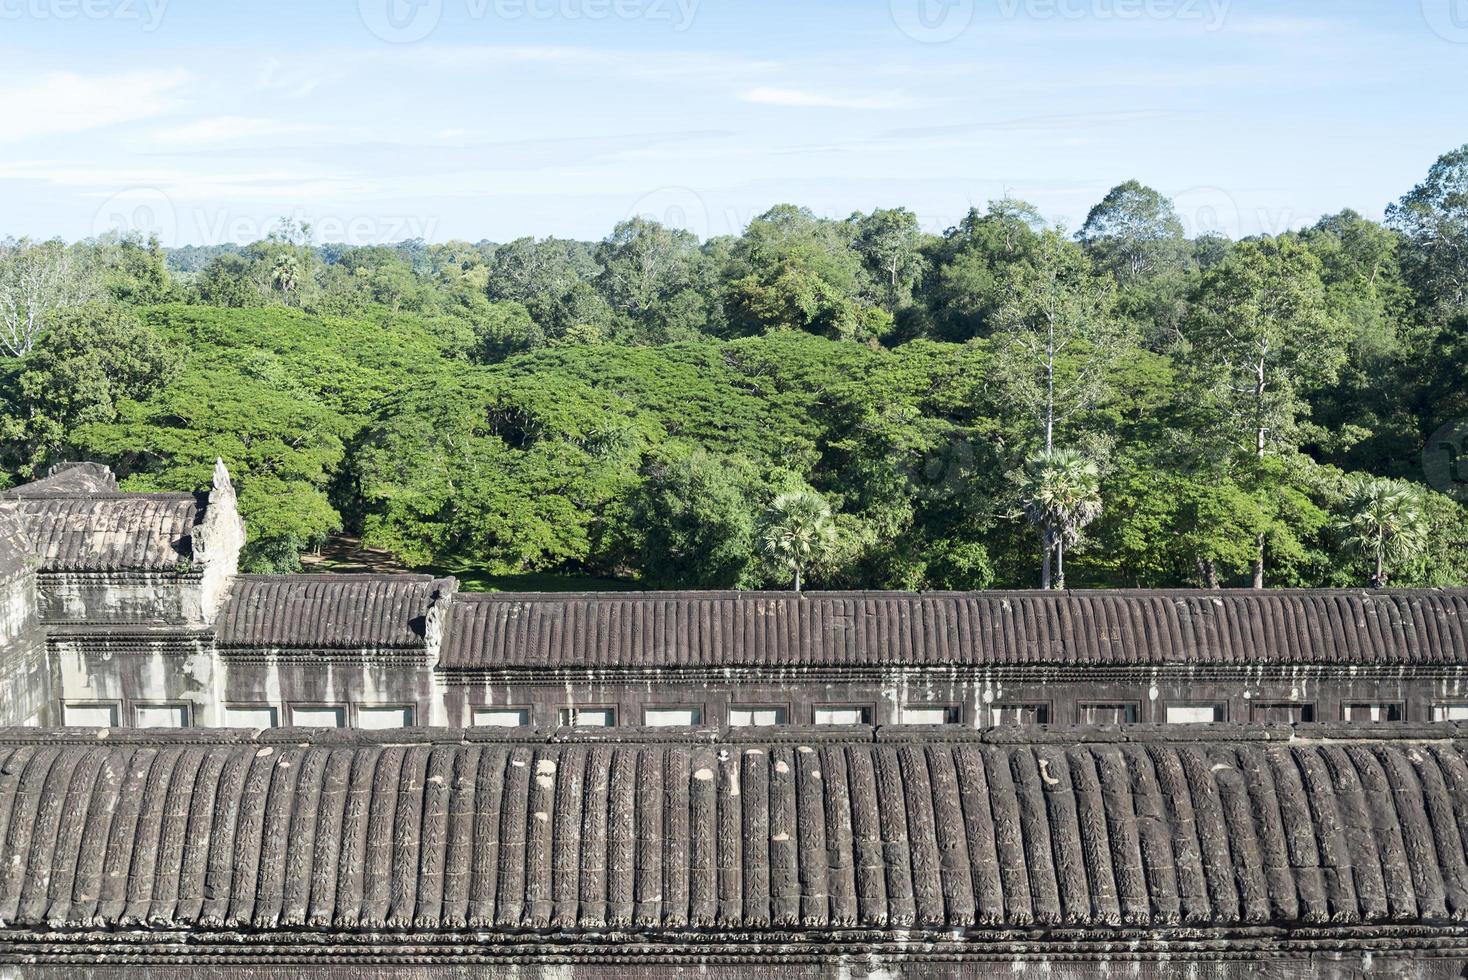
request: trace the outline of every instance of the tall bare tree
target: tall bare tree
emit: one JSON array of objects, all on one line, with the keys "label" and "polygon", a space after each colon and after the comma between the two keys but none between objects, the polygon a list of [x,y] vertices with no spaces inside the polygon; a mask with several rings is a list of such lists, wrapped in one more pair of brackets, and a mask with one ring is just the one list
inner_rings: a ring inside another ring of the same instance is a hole
[{"label": "tall bare tree", "polygon": [[36,243],[25,239],[0,241],[0,349],[13,357],[24,357],[32,351],[59,311],[82,304],[94,297],[97,291],[95,277],[76,259],[72,250],[59,240]]}]

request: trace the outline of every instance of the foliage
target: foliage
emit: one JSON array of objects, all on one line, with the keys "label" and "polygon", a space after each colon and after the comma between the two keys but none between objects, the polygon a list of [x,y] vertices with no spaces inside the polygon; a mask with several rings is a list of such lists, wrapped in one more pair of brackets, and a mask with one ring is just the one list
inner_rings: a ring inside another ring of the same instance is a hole
[{"label": "foliage", "polygon": [[[234,471],[249,532],[248,568],[283,571],[339,528],[415,567],[454,570],[487,582],[575,579],[707,588],[787,587],[799,568],[801,587],[926,589],[1032,585],[1037,526],[1055,584],[1181,586],[1288,585],[1354,585],[1376,570],[1396,584],[1446,585],[1468,580],[1468,508],[1422,486],[1425,440],[1468,419],[1468,265],[1468,147],[1445,155],[1380,223],[1346,210],[1298,231],[1234,243],[1213,235],[1188,240],[1172,202],[1135,180],[1114,187],[1073,237],[1013,198],[972,209],[942,235],[925,234],[915,213],[897,206],[833,219],[784,203],[756,217],[741,234],[705,240],[641,216],[621,222],[600,242],[528,237],[505,243],[316,244],[311,228],[286,220],[261,242],[169,250],[133,235],[0,246],[0,486],[31,477],[53,460],[94,456],[113,464],[130,488],[197,489],[219,455]],[[1397,481],[1372,504],[1363,495],[1374,479]]]},{"label": "foliage", "polygon": [[760,518],[758,533],[761,549],[775,568],[793,577],[793,590],[801,591],[804,574],[811,568],[817,568],[830,559],[837,545],[837,529],[828,503],[814,490],[799,489],[782,493],[774,499]]}]

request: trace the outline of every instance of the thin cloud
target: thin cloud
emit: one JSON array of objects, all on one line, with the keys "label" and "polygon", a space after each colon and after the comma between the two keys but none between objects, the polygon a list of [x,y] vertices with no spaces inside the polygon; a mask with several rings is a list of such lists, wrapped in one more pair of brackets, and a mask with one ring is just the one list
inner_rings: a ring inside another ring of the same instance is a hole
[{"label": "thin cloud", "polygon": [[149,138],[155,144],[188,147],[224,145],[294,136],[319,135],[321,130],[315,125],[286,123],[271,119],[221,115],[154,131]]},{"label": "thin cloud", "polygon": [[797,89],[758,87],[739,94],[740,101],[765,105],[807,108],[832,108],[874,110],[904,108],[911,107],[914,103],[905,96],[897,95],[867,96],[842,96]]},{"label": "thin cloud", "polygon": [[128,122],[157,117],[175,109],[179,104],[180,88],[191,78],[185,70],[131,72],[106,75],[87,75],[69,72],[50,72],[24,79],[0,79],[0,116],[5,122],[0,128],[0,142],[18,142],[38,137],[77,133]]}]

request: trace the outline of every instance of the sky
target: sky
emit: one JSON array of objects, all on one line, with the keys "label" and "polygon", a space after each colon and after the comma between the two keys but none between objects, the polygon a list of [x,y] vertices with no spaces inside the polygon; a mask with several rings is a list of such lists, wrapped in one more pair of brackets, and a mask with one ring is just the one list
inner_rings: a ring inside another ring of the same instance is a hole
[{"label": "sky", "polygon": [[1468,0],[0,0],[0,235],[77,239],[117,229],[155,233],[166,246],[256,240],[285,215],[312,224],[316,241],[505,240],[527,235],[601,239],[622,219],[641,214],[709,236],[734,233],[774,203],[793,202],[828,217],[906,205],[935,233],[955,224],[967,209],[1007,195],[1031,201],[1049,218],[1074,230],[1111,186],[1134,177],[1172,196],[1188,229],[1238,236],[1285,231],[1348,207],[1374,217],[1422,179],[1437,156],[1468,142]]}]

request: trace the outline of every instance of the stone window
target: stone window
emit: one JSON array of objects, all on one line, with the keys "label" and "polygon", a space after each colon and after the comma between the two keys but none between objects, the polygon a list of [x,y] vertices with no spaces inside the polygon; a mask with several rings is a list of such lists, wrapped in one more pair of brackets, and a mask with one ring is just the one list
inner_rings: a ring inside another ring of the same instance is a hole
[{"label": "stone window", "polygon": [[664,706],[643,708],[643,725],[650,727],[695,726],[703,724],[703,708],[699,706]]},{"label": "stone window", "polygon": [[1164,721],[1168,724],[1205,724],[1225,721],[1227,717],[1226,705],[1219,703],[1170,703],[1164,707]]},{"label": "stone window", "polygon": [[527,707],[475,707],[472,713],[473,725],[484,727],[528,727],[531,723],[531,710]]},{"label": "stone window", "polygon": [[65,726],[88,727],[116,727],[119,723],[119,706],[115,703],[68,703],[63,706],[63,722]]},{"label": "stone window", "polygon": [[1468,703],[1445,703],[1433,705],[1433,721],[1468,721]]},{"label": "stone window", "polygon": [[869,706],[826,705],[814,707],[814,723],[818,725],[871,725],[873,717],[873,708]]},{"label": "stone window", "polygon": [[775,726],[788,724],[788,709],[783,706],[763,706],[730,704],[728,715],[728,724],[732,727]]},{"label": "stone window", "polygon": [[1356,702],[1342,704],[1342,719],[1347,722],[1359,723],[1401,722],[1405,717],[1405,706],[1400,702]]},{"label": "stone window", "polygon": [[961,723],[962,715],[961,707],[954,705],[940,705],[921,704],[901,706],[898,713],[898,724],[927,726],[954,725]]},{"label": "stone window", "polygon": [[559,710],[559,724],[563,726],[586,727],[612,727],[616,725],[616,709],[609,707],[587,706],[589,707],[566,707]]},{"label": "stone window", "polygon": [[300,705],[292,707],[292,725],[300,727],[335,728],[346,728],[346,710],[344,706],[322,705]]},{"label": "stone window", "polygon": [[172,703],[174,704],[139,704],[134,707],[135,725],[141,728],[183,728],[189,725],[189,710],[186,704]]},{"label": "stone window", "polygon": [[1256,703],[1251,706],[1251,720],[1260,723],[1306,723],[1315,721],[1314,704],[1306,703],[1278,702],[1274,703]]},{"label": "stone window", "polygon": [[990,709],[991,725],[1044,725],[1050,723],[1051,716],[1050,705],[1044,702],[1038,703],[1004,703],[992,705]]},{"label": "stone window", "polygon": [[227,705],[224,709],[224,727],[236,728],[263,729],[277,727],[279,723],[279,713],[276,707],[269,705]]},{"label": "stone window", "polygon": [[1106,703],[1098,702],[1082,702],[1077,705],[1077,723],[1085,725],[1129,725],[1138,723],[1140,715],[1139,705],[1135,702]]},{"label": "stone window", "polygon": [[357,728],[367,730],[384,730],[411,727],[414,722],[414,712],[411,707],[401,706],[359,706],[357,710]]}]

